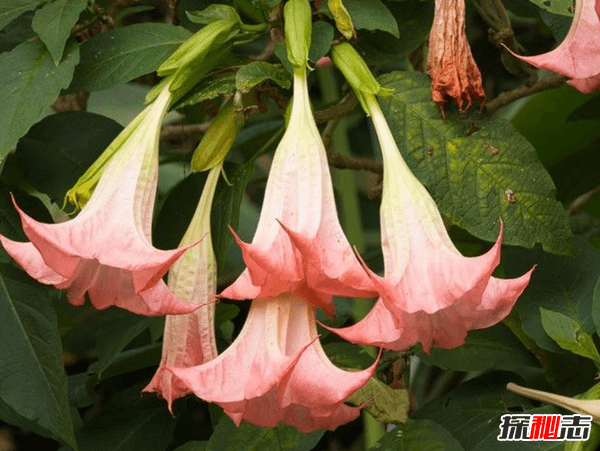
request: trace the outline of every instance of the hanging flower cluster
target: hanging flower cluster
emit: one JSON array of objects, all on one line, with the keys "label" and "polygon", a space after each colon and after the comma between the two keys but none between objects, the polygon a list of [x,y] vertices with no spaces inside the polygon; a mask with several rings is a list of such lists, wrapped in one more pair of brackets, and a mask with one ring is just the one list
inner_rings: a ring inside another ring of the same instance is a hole
[{"label": "hanging flower cluster", "polygon": [[[275,153],[256,234],[249,245],[236,238],[247,267],[238,279],[218,296],[236,300],[252,299],[248,318],[238,337],[220,356],[216,350],[214,330],[216,266],[210,235],[210,209],[223,161],[240,127],[231,104],[225,105],[191,161],[197,170],[211,169],[198,206],[179,250],[161,251],[151,246],[150,230],[158,167],[158,136],[160,124],[173,96],[171,82],[177,78],[176,95],[188,84],[185,73],[194,72],[175,63],[153,102],[129,125],[69,195],[80,204],[89,199],[77,217],[62,224],[40,224],[19,210],[29,243],[19,243],[0,237],[4,248],[30,275],[41,282],[65,289],[72,304],[82,305],[86,292],[95,308],[118,306],[143,315],[167,315],[162,358],[158,371],[145,390],[158,393],[171,405],[174,400],[190,393],[219,405],[236,424],[245,421],[262,426],[275,426],[282,421],[306,433],[321,428],[333,429],[359,416],[360,409],[344,402],[373,376],[377,363],[359,372],[340,369],[329,360],[319,342],[315,314],[317,307],[334,316],[333,295],[379,299],[367,317],[352,327],[332,330],[349,341],[400,350],[419,342],[427,352],[432,344],[449,349],[461,345],[468,330],[487,327],[505,318],[527,285],[531,271],[517,279],[501,280],[491,276],[500,261],[501,228],[497,242],[484,256],[464,258],[451,243],[434,201],[404,163],[374,95],[385,94],[350,44],[337,45],[332,58],[351,84],[374,124],[384,158],[381,231],[386,276],[378,277],[357,257],[343,232],[338,219],[325,149],[311,112],[307,81],[307,61],[311,38],[311,12],[308,0],[289,0],[284,11],[288,58],[292,65],[294,97],[288,127]],[[447,93],[461,101],[483,100],[477,89],[471,94]],[[168,288],[161,278],[170,267]],[[234,27],[221,24],[214,35]],[[183,65],[194,63],[178,54]]]}]

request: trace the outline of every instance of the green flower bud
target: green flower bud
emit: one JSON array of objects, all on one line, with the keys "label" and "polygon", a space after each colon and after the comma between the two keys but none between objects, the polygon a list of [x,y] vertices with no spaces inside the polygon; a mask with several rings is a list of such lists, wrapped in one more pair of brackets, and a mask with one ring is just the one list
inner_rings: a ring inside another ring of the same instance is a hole
[{"label": "green flower bud", "polygon": [[194,152],[191,163],[191,167],[194,172],[201,172],[212,168],[223,163],[235,140],[244,123],[243,113],[238,113],[234,107],[233,102],[230,102],[223,107],[206,132],[197,148]]},{"label": "green flower bud", "polygon": [[312,21],[311,8],[308,0],[290,0],[285,4],[284,11],[284,17],[287,51],[287,55],[290,62],[295,68],[304,68],[307,63],[309,51],[311,43]]},{"label": "green flower bud", "polygon": [[338,67],[354,90],[365,111],[370,114],[366,99],[370,96],[381,95],[389,95],[390,89],[382,88],[375,78],[363,59],[353,47],[348,43],[345,42],[332,47],[332,57],[334,64]]}]

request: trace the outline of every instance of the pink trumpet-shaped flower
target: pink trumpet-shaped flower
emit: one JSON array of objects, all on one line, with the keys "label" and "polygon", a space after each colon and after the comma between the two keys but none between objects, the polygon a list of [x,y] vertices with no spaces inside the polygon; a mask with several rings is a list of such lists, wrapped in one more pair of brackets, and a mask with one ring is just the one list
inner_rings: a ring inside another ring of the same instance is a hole
[{"label": "pink trumpet-shaped flower", "polygon": [[482,256],[471,258],[463,257],[454,246],[447,233],[440,214],[431,196],[410,171],[400,154],[384,117],[374,96],[370,96],[368,103],[383,154],[384,170],[382,201],[380,210],[382,242],[385,270],[384,279],[372,274],[381,297],[367,316],[355,325],[348,328],[333,330],[339,335],[352,342],[372,344],[396,350],[404,349],[419,341],[427,353],[432,343],[444,348],[452,348],[462,344],[468,330],[483,328],[493,325],[505,317],[529,282],[531,271],[517,279],[501,280],[490,276],[499,262],[502,230],[493,248]]},{"label": "pink trumpet-shaped flower", "polygon": [[552,51],[540,55],[527,57],[512,54],[536,67],[552,71],[570,78],[569,84],[584,93],[588,93],[600,89],[600,0],[576,0],[575,5],[575,12],[569,32],[561,44]]},{"label": "pink trumpet-shaped flower", "polygon": [[205,363],[217,357],[217,352],[214,328],[216,273],[216,264],[210,232],[210,216],[212,201],[222,165],[218,165],[210,171],[199,202],[191,222],[181,242],[182,246],[203,238],[200,244],[189,249],[172,267],[169,272],[169,288],[182,300],[202,307],[186,315],[167,315],[163,340],[162,357],[159,367],[151,382],[143,391],[155,392],[167,400],[170,410],[174,400],[189,394],[189,389],[164,368],[169,367],[191,367]]},{"label": "pink trumpet-shaped flower", "polygon": [[288,127],[275,153],[267,185],[260,218],[255,235],[251,244],[244,243],[235,236],[241,249],[247,268],[237,280],[219,295],[232,299],[248,299],[274,297],[283,292],[292,292],[316,306],[322,308],[331,316],[334,311],[331,295],[359,297],[372,297],[376,295],[373,284],[355,256],[340,226],[336,211],[330,175],[324,146],[311,113],[305,72],[303,68],[294,74],[294,100]]},{"label": "pink trumpet-shaped flower", "polygon": [[180,314],[194,311],[198,307],[179,300],[170,292],[161,278],[172,264],[186,251],[187,247],[170,251],[158,250],[151,245],[151,224],[158,171],[158,138],[161,121],[170,102],[170,93],[167,88],[142,114],[142,118],[134,129],[125,129],[123,133],[130,133],[123,143],[108,163],[90,200],[75,219],[59,224],[45,224],[37,222],[18,208],[24,231],[31,242],[25,243],[16,242],[0,236],[0,240],[8,253],[33,277],[43,283],[67,290],[68,300],[75,305],[82,305],[87,291],[95,308],[102,309],[115,305],[138,314],[149,315]]},{"label": "pink trumpet-shaped flower", "polygon": [[484,102],[485,96],[482,85],[482,77],[472,55],[465,31],[465,0],[436,0],[434,19],[429,39],[428,72],[432,79],[432,88],[433,100],[443,107],[449,97],[454,99],[462,112],[465,101],[467,110],[474,101]]},{"label": "pink trumpet-shaped flower", "polygon": [[344,402],[349,396],[365,384],[375,371],[376,364],[362,371],[348,372],[335,367],[326,356],[318,340],[313,305],[292,294],[284,293],[275,298],[257,299],[253,301],[245,324],[240,334],[229,348],[215,359],[201,365],[189,368],[167,368],[170,372],[200,398],[220,405],[228,416],[238,425],[244,421],[260,426],[275,427],[281,420],[303,432],[309,432],[322,428],[334,429],[338,426],[354,419],[359,415],[360,408],[348,406]]}]

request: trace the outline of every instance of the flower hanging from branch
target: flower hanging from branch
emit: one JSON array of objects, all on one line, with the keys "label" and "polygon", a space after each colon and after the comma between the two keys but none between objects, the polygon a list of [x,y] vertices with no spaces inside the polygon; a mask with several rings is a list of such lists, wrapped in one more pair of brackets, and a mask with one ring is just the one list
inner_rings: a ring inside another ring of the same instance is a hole
[{"label": "flower hanging from branch", "polygon": [[383,191],[380,210],[382,245],[386,277],[381,278],[367,268],[380,294],[380,298],[370,313],[361,321],[352,327],[334,331],[351,342],[374,344],[396,350],[404,349],[419,341],[427,352],[432,343],[444,348],[452,348],[462,344],[468,330],[490,327],[505,317],[529,282],[530,272],[517,279],[501,280],[491,276],[499,262],[502,230],[493,248],[480,257],[464,258],[455,247],[449,237],[435,203],[425,188],[412,173],[402,158],[375,96],[379,92],[378,84],[359,55],[349,44],[340,44],[333,49],[334,62],[345,74],[372,118],[379,141],[384,161]]},{"label": "flower hanging from branch", "polygon": [[[141,113],[116,139],[89,171],[93,176],[84,176],[71,193],[77,193],[71,197],[81,203],[90,198],[75,219],[59,224],[46,224],[35,221],[16,206],[21,218],[24,231],[31,242],[25,243],[16,242],[0,236],[0,240],[8,253],[33,277],[39,281],[66,290],[69,301],[75,305],[83,305],[87,291],[93,306],[99,309],[117,306],[138,314],[147,315],[183,314],[195,310],[198,306],[177,300],[161,279],[169,268],[193,243],[177,250],[165,251],[154,248],[151,243],[151,225],[158,174],[158,144],[160,125],[171,98],[167,85],[156,100]],[[95,186],[92,195],[88,193]]]},{"label": "flower hanging from branch", "polygon": [[210,215],[212,202],[222,165],[218,164],[210,171],[199,202],[191,222],[181,242],[181,247],[203,238],[201,243],[187,250],[183,257],[178,260],[169,271],[169,288],[182,300],[201,307],[191,313],[184,315],[167,315],[163,339],[162,358],[158,369],[150,384],[143,390],[157,393],[167,401],[171,410],[173,400],[189,394],[187,386],[174,379],[171,373],[165,370],[166,367],[190,367],[202,364],[218,357],[214,328],[216,276],[216,264],[210,232]]},{"label": "flower hanging from branch", "polygon": [[318,340],[315,318],[315,308],[309,303],[290,293],[285,293],[273,298],[257,299],[253,301],[244,327],[232,345],[222,354],[213,360],[198,366],[187,368],[166,367],[177,380],[200,398],[220,405],[228,416],[238,425],[244,421],[260,426],[275,427],[281,420],[303,432],[310,432],[322,428],[333,429],[356,418],[361,408],[348,406],[344,402],[349,396],[364,385],[375,371],[376,361],[370,368],[355,372],[344,371],[334,366],[325,354]]},{"label": "flower hanging from branch", "polygon": [[467,110],[475,100],[481,104],[485,99],[480,72],[473,58],[465,29],[465,0],[436,0],[434,18],[429,40],[428,72],[432,80],[432,91],[433,99],[443,109],[449,97],[454,99],[462,112],[464,103]]},{"label": "flower hanging from branch", "polygon": [[248,299],[274,297],[283,292],[292,292],[331,315],[334,311],[331,295],[358,297],[374,297],[376,293],[368,276],[362,268],[341,228],[337,215],[325,149],[311,112],[306,75],[307,54],[310,41],[310,5],[292,11],[295,2],[287,2],[286,7],[286,31],[288,42],[296,33],[289,24],[295,22],[302,25],[301,14],[308,25],[308,30],[303,29],[288,47],[288,57],[294,65],[294,97],[288,127],[275,153],[267,184],[260,219],[252,243],[248,245],[237,238],[247,268],[233,284],[220,295],[232,299]]}]

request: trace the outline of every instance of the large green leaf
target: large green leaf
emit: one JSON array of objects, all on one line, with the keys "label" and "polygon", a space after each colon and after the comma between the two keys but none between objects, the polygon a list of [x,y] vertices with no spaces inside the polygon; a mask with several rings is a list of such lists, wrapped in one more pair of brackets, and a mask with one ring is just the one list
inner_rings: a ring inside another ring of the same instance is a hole
[{"label": "large green leaf", "polygon": [[42,4],[45,0],[3,0],[0,4],[0,30],[2,29],[11,22],[25,12],[35,9],[38,5]]},{"label": "large green leaf", "polygon": [[149,395],[141,396],[139,387],[134,387],[118,394],[107,402],[103,407],[77,434],[77,440],[79,447],[79,451],[139,451],[144,450],[161,451],[167,448],[176,422],[168,410],[165,402]]},{"label": "large green leaf", "polygon": [[369,451],[464,451],[459,442],[453,437],[451,433],[439,424],[430,420],[425,419],[423,420],[409,420],[405,425],[397,427],[381,437]]},{"label": "large green leaf", "polygon": [[32,28],[40,37],[48,49],[57,65],[62,58],[66,42],[70,35],[71,30],[78,20],[80,14],[87,6],[87,0],[55,0],[46,3],[43,7],[36,11],[32,24]]},{"label": "large green leaf", "polygon": [[281,424],[274,428],[264,428],[243,422],[237,428],[228,417],[223,416],[215,428],[214,432],[206,446],[206,451],[219,451],[223,450],[232,451],[311,451],[326,431],[321,430],[308,434],[301,433],[291,426]]},{"label": "large green leaf", "polygon": [[394,17],[388,8],[379,0],[344,0],[344,5],[348,11],[352,19],[353,24],[356,29],[379,30],[389,33],[398,38],[400,37],[398,26]]},{"label": "large green leaf", "polygon": [[228,73],[221,77],[215,78],[208,78],[204,80],[197,85],[176,104],[174,108],[181,108],[185,106],[197,104],[205,100],[212,99],[222,95],[225,96],[229,96],[235,93],[236,89],[236,74],[232,73]]},{"label": "large green leaf", "polygon": [[143,23],[115,29],[95,36],[81,46],[81,64],[77,67],[70,90],[77,90],[82,89],[90,91],[102,90],[117,84],[126,82],[153,71],[184,41],[191,36],[190,32],[182,28],[168,24],[152,23]]},{"label": "large green leaf", "polygon": [[276,83],[283,88],[288,89],[291,87],[291,78],[290,74],[284,67],[261,61],[257,61],[246,65],[239,69],[236,75],[235,83],[237,89],[243,92],[248,92],[255,86],[267,80],[270,80]]},{"label": "large green leaf", "polygon": [[93,364],[89,371],[97,373],[98,377],[102,377],[103,371],[109,367],[115,360],[118,355],[139,335],[144,331],[150,328],[154,322],[164,323],[164,318],[158,318],[139,316],[123,310],[113,309],[103,313],[99,326],[96,332],[96,351],[98,355],[98,361]]},{"label": "large green leaf", "polygon": [[573,6],[574,6],[572,0],[529,0],[533,3],[539,7],[555,14],[559,14],[565,16],[573,16],[574,11]]},{"label": "large green leaf", "polygon": [[480,115],[465,118],[453,115],[446,119],[442,118],[436,104],[431,101],[430,79],[424,74],[395,72],[379,78],[383,86],[394,89],[393,95],[379,99],[400,150],[410,168],[429,190],[441,211],[455,223],[481,239],[493,241],[497,238],[499,218],[504,222],[504,243],[532,247],[539,243],[549,252],[564,254],[572,252],[569,224],[562,205],[554,199],[555,190],[552,180],[538,160],[534,149],[508,122],[496,117],[490,118]]},{"label": "large green leaf", "polygon": [[111,119],[97,114],[80,111],[69,111],[48,116],[33,126],[25,136],[18,143],[16,153],[16,162],[23,175],[34,187],[60,202],[68,190],[76,183],[79,178],[120,132],[123,127]]},{"label": "large green leaf", "polygon": [[499,324],[488,329],[472,331],[468,334],[464,345],[454,349],[449,350],[433,347],[429,354],[420,353],[420,358],[427,363],[449,370],[464,371],[485,371],[491,369],[513,370],[524,377],[528,374],[539,369],[539,362],[504,324]]},{"label": "large green leaf", "polygon": [[541,320],[540,307],[564,314],[578,323],[586,334],[593,333],[595,329],[591,314],[594,289],[600,273],[600,252],[582,239],[575,239],[576,257],[567,257],[551,255],[540,250],[530,251],[524,249],[510,248],[505,251],[503,265],[508,276],[514,276],[537,264],[529,285],[519,299],[515,307],[525,332],[542,348],[554,352],[564,352],[545,331]]},{"label": "large green leaf", "polygon": [[67,393],[67,379],[63,369],[61,345],[49,290],[33,281],[24,273],[12,266],[0,265],[0,317],[2,321],[0,334],[0,418],[45,436],[49,436],[73,446],[75,441]]},{"label": "large green leaf", "polygon": [[[559,88],[539,93],[529,97],[515,107],[516,111],[510,121],[517,129],[535,148],[543,164],[548,168],[555,166],[560,169],[563,159],[600,139],[600,118],[592,116],[597,110],[594,99],[600,98],[600,92],[588,95],[584,95],[571,87],[566,85]],[[584,116],[584,111],[591,112]],[[555,105],[560,105],[560,108],[554,108]],[[546,113],[551,110],[551,114]]]},{"label": "large green leaf", "polygon": [[365,60],[370,64],[387,64],[391,61],[400,62],[403,57],[411,52],[423,43],[430,31],[433,22],[434,2],[430,2],[418,0],[406,0],[398,2],[388,2],[387,4],[398,24],[400,40],[387,33],[378,31],[372,32],[363,32],[357,45],[363,50]]},{"label": "large green leaf", "polygon": [[[448,393],[437,398],[416,411],[413,415],[414,419],[430,419],[440,424],[454,436],[466,451],[514,450],[525,451],[557,449],[556,442],[514,442],[507,448],[505,443],[500,442],[496,439],[500,432],[501,415],[512,412],[520,412],[530,406],[527,400],[507,391],[505,387],[508,382],[518,382],[519,378],[508,373],[492,372],[469,381],[460,385]],[[560,413],[556,408],[548,408],[527,410],[522,413]],[[560,448],[565,445],[559,442]]]},{"label": "large green leaf", "polygon": [[12,149],[18,140],[40,117],[44,109],[48,107],[56,98],[62,89],[67,87],[72,79],[74,68],[80,58],[77,44],[71,40],[67,46],[66,53],[60,65],[56,66],[50,54],[41,42],[24,42],[10,52],[0,54],[0,97],[2,101],[2,113],[0,117],[0,161]]}]

